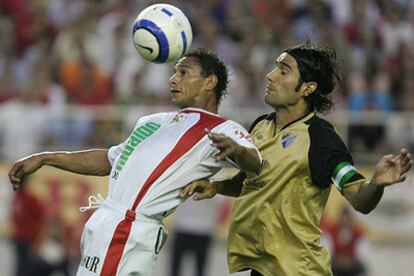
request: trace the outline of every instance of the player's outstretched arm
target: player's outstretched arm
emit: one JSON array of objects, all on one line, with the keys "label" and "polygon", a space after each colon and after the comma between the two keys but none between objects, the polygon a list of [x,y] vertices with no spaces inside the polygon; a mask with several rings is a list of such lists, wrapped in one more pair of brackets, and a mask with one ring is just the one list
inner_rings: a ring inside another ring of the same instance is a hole
[{"label": "player's outstretched arm", "polygon": [[221,151],[216,155],[217,159],[223,161],[227,159],[235,162],[241,171],[248,173],[254,173],[258,174],[260,170],[261,161],[259,153],[256,149],[242,146],[237,143],[231,138],[223,134],[210,132],[206,128],[206,132],[213,145]]},{"label": "player's outstretched arm", "polygon": [[226,180],[218,181],[210,181],[205,179],[194,181],[187,185],[186,187],[182,188],[178,197],[185,198],[192,196],[194,194],[193,200],[201,200],[211,198],[215,196],[218,193],[223,195],[236,197],[241,194],[243,180],[244,180],[246,176],[243,172],[240,172],[230,179]]},{"label": "player's outstretched arm", "polygon": [[362,213],[367,214],[373,210],[381,200],[385,187],[393,185],[402,182],[406,179],[406,174],[411,167],[413,163],[411,156],[406,149],[402,149],[397,156],[391,155],[383,156],[376,165],[374,174],[370,181],[362,185],[353,185],[344,188],[344,195],[354,208]]},{"label": "player's outstretched arm", "polygon": [[81,174],[102,176],[110,174],[111,167],[107,155],[108,150],[104,149],[94,149],[92,150],[69,152],[46,152],[34,154],[16,161],[13,165],[9,173],[9,178],[15,189],[19,188],[21,183],[27,175],[34,173],[44,165],[49,165],[68,171]]}]

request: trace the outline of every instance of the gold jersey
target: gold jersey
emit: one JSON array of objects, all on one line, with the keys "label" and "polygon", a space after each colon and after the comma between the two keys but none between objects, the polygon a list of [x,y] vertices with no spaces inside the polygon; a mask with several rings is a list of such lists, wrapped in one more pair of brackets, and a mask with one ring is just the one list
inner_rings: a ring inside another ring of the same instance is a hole
[{"label": "gold jersey", "polygon": [[272,113],[258,118],[251,128],[251,135],[263,158],[260,175],[246,178],[244,182],[241,196],[237,198],[233,210],[228,242],[228,259],[230,272],[254,269],[265,276],[286,275],[296,276],[301,275],[332,275],[329,251],[320,244],[321,230],[319,225],[330,191],[331,183],[335,183],[341,193],[344,185],[361,181],[364,179],[352,166],[353,161],[345,145],[335,131],[331,124],[311,113],[291,123],[280,130],[276,131],[275,120],[276,113]]}]

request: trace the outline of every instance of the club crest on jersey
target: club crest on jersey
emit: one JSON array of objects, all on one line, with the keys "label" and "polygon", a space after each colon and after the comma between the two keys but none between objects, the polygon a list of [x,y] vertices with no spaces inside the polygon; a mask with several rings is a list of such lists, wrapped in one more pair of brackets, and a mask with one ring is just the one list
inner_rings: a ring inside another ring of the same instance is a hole
[{"label": "club crest on jersey", "polygon": [[182,115],[178,113],[177,115],[176,113],[176,115],[171,122],[172,123],[177,123],[183,121],[185,118],[186,117]]},{"label": "club crest on jersey", "polygon": [[261,133],[259,133],[254,137],[258,140],[262,140],[263,138],[263,134]]},{"label": "club crest on jersey", "polygon": [[295,136],[294,134],[290,132],[286,132],[282,134],[282,144],[283,148],[287,148],[288,147],[293,143],[296,138],[296,134]]}]

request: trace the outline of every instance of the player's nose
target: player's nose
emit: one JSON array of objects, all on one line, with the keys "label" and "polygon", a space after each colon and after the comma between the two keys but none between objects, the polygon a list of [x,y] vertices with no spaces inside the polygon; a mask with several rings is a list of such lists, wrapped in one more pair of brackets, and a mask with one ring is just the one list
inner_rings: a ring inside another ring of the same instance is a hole
[{"label": "player's nose", "polygon": [[266,76],[267,80],[270,81],[274,81],[275,75],[275,69],[271,70]]},{"label": "player's nose", "polygon": [[177,84],[176,75],[177,74],[173,74],[169,79],[169,84],[172,85],[176,85]]}]

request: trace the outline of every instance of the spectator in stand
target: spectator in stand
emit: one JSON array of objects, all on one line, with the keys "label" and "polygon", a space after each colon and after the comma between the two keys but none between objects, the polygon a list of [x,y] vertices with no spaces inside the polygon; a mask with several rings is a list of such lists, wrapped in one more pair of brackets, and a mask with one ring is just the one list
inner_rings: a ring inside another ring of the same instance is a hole
[{"label": "spectator in stand", "polygon": [[382,8],[383,20],[379,25],[378,24],[381,38],[383,45],[383,53],[384,57],[388,59],[392,59],[396,57],[398,53],[399,47],[401,43],[407,43],[412,45],[414,42],[414,28],[407,19],[405,10],[403,6],[396,3],[398,1],[380,1],[381,3],[380,8]]},{"label": "spectator in stand", "polygon": [[365,275],[365,267],[358,254],[358,247],[363,238],[364,234],[363,230],[360,228],[354,220],[350,208],[344,207],[337,222],[332,225],[326,225],[325,230],[331,241],[332,247],[332,257],[333,275],[338,276],[360,276]]},{"label": "spectator in stand", "polygon": [[62,64],[62,68],[61,75],[63,84],[67,91],[69,100],[72,104],[89,105],[99,105],[112,103],[112,82],[110,77],[106,73],[93,63],[93,61],[88,57],[82,44],[80,41],[78,45],[80,49],[80,55],[79,59],[67,62]]},{"label": "spectator in stand", "polygon": [[388,140],[391,141],[394,147],[398,147],[402,145],[406,145],[409,149],[414,149],[414,123],[409,112],[414,110],[414,79],[408,76],[403,78],[401,82],[402,92],[399,99],[399,110],[403,113],[398,113],[388,118],[387,123],[387,131],[386,131]]},{"label": "spectator in stand", "polygon": [[42,270],[42,264],[36,253],[38,247],[40,243],[44,222],[46,217],[45,208],[40,200],[30,192],[27,190],[28,178],[26,180],[18,191],[17,190],[12,201],[11,219],[12,231],[11,237],[15,248],[16,258],[16,276],[24,276],[33,275],[31,276],[43,275]]},{"label": "spectator in stand", "polygon": [[17,90],[12,87],[12,72],[11,67],[12,69],[12,63],[11,59],[6,57],[3,61],[1,65],[0,72],[0,104],[12,100],[12,99],[17,97],[18,93],[15,91]]},{"label": "spectator in stand", "polygon": [[[361,118],[360,112],[371,111],[377,111],[384,114],[394,109],[393,100],[390,93],[391,91],[391,80],[389,75],[384,70],[375,74],[370,84],[366,83],[366,79],[360,72],[353,72],[349,80],[350,94],[348,101],[348,110],[352,112],[357,112],[356,117]],[[363,144],[363,150],[373,150],[380,145],[384,145],[385,127],[384,122],[381,120],[368,125],[366,121],[362,121],[362,124],[357,123],[350,126],[350,136],[355,137],[361,137]],[[350,145],[351,149],[356,150],[358,146],[355,146],[356,141],[350,141]]]}]

